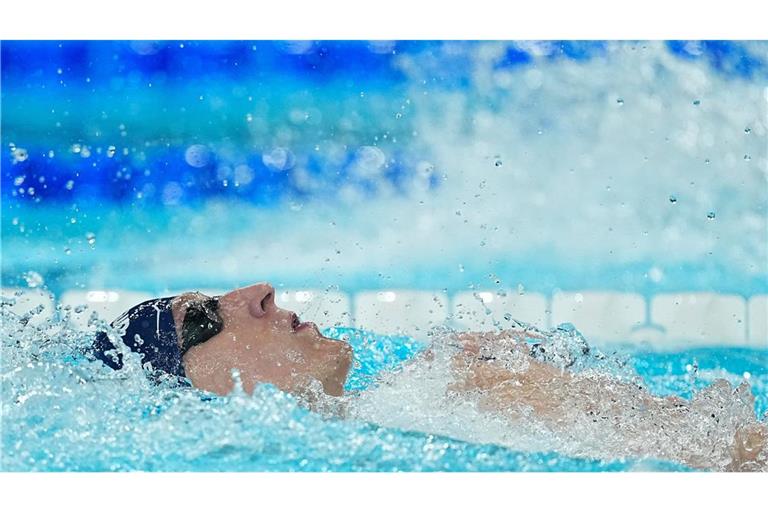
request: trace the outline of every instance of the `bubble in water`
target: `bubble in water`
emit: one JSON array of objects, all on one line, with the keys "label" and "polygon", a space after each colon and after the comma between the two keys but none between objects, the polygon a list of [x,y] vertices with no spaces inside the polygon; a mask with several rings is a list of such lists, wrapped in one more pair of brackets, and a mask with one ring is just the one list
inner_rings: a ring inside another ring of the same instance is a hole
[{"label": "bubble in water", "polygon": [[711,220],[714,219],[715,219],[716,215],[714,211],[711,211],[707,213],[707,218]]},{"label": "bubble in water", "polygon": [[110,158],[114,157],[116,153],[116,147],[112,145],[107,148],[107,157]]},{"label": "bubble in water", "polygon": [[185,152],[185,160],[188,165],[197,168],[205,167],[209,163],[211,156],[210,151],[207,146],[200,144],[194,144],[187,148]]},{"label": "bubble in water", "polygon": [[751,128],[747,127],[744,129],[744,133],[747,134],[751,133]]},{"label": "bubble in water", "polygon": [[678,200],[676,196],[674,195],[670,195],[669,198],[670,203],[675,204]]},{"label": "bubble in water", "polygon": [[86,237],[87,241],[90,246],[94,246],[96,241],[96,236],[94,233],[90,232],[88,232],[87,234],[86,232]]},{"label": "bubble in water", "polygon": [[68,190],[72,190],[74,186],[74,181],[72,180],[68,180],[65,185],[65,188]]},{"label": "bubble in water", "polygon": [[284,171],[293,167],[295,163],[295,158],[291,151],[283,147],[275,147],[262,155],[262,162],[271,169],[277,171]]},{"label": "bubble in water", "polygon": [[743,158],[744,158],[745,161],[749,161],[751,160],[751,156],[747,154],[745,154]]},{"label": "bubble in water", "polygon": [[14,179],[14,185],[17,186],[21,186],[23,183],[26,177],[25,175],[21,175],[23,176],[19,176]]},{"label": "bubble in water", "polygon": [[624,100],[622,98],[618,98],[616,101],[616,102],[619,106],[623,106],[624,104]]},{"label": "bubble in water", "polygon": [[26,161],[28,158],[28,153],[26,149],[20,148],[15,148],[12,152],[12,161],[14,164]]},{"label": "bubble in water", "polygon": [[499,156],[495,157],[494,164],[496,167],[500,167],[504,164],[503,163]]},{"label": "bubble in water", "polygon": [[524,295],[525,291],[524,285],[521,283],[519,283],[517,287],[517,291],[519,295]]},{"label": "bubble in water", "polygon": [[64,250],[64,252],[66,255],[70,255],[72,251],[71,250],[69,247],[65,247]]},{"label": "bubble in water", "polygon": [[22,275],[28,287],[33,288],[39,287],[44,284],[44,280],[41,274],[35,271],[29,271]]},{"label": "bubble in water", "polygon": [[693,105],[696,106],[700,105],[701,101],[697,99],[693,101]]}]

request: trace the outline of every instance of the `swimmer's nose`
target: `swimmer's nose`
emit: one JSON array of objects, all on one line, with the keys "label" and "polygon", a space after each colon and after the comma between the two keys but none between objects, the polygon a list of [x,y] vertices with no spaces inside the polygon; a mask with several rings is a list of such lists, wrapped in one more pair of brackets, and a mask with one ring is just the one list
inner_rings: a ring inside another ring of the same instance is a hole
[{"label": "swimmer's nose", "polygon": [[256,318],[261,318],[267,315],[270,311],[274,311],[276,309],[275,298],[275,290],[269,283],[260,283],[251,287],[250,286],[248,304],[250,314]]}]

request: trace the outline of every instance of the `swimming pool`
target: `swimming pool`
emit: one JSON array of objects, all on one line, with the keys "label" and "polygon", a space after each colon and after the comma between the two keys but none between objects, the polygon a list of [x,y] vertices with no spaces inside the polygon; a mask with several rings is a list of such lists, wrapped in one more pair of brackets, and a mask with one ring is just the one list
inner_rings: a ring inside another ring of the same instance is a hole
[{"label": "swimming pool", "polygon": [[[332,411],[339,403],[328,403],[328,411],[310,412],[297,399],[269,385],[260,386],[252,397],[236,390],[228,397],[218,397],[187,388],[150,384],[135,359],[118,373],[82,355],[92,336],[68,323],[67,314],[36,327],[26,323],[5,306],[2,372],[3,402],[2,466],[9,471],[436,471],[566,471],[687,470],[685,466],[664,460],[637,460],[621,455],[621,446],[606,447],[618,456],[597,458],[585,456],[594,442],[610,444],[609,437],[564,441],[516,429],[445,393],[449,381],[445,374],[428,371],[405,379],[376,380],[383,371],[403,372],[402,364],[429,344],[406,336],[384,336],[350,328],[327,328],[323,334],[350,342],[355,350],[355,365],[345,388],[359,397],[344,420]],[[747,415],[761,418],[768,410],[766,350],[716,348],[667,353],[605,351],[606,358],[582,359],[582,371],[596,365],[618,377],[641,377],[653,393],[660,395],[676,394],[687,398],[716,379],[725,379],[736,386],[746,379],[757,401]],[[745,421],[745,412],[725,411],[723,421]]]},{"label": "swimming pool", "polygon": [[[766,415],[768,261],[765,43],[755,42],[144,42],[2,42],[2,294],[14,302],[14,289],[51,296],[21,307],[4,305],[2,332],[2,470],[23,470],[569,471],[684,470],[676,463],[589,455],[598,439],[560,440],[504,428],[468,405],[445,401],[445,376],[423,373],[397,384],[372,379],[442,337],[438,327],[498,329],[518,319],[553,332],[570,322],[613,363],[602,369],[621,378],[641,377],[655,394],[686,396],[722,377],[734,387],[745,381],[755,398],[753,419]],[[210,398],[192,390],[149,386],[136,366],[117,374],[83,359],[80,351],[92,333],[91,312],[108,322],[133,300],[191,289],[224,290],[265,279],[296,295],[285,296],[337,337],[349,337],[358,359],[347,388],[363,397],[344,419],[309,411],[294,398],[266,385],[254,397]],[[45,306],[28,324],[23,315],[39,303]],[[727,415],[734,422],[746,418],[742,409]],[[416,407],[402,407],[397,397],[407,396]],[[327,298],[322,307],[300,297]]]}]

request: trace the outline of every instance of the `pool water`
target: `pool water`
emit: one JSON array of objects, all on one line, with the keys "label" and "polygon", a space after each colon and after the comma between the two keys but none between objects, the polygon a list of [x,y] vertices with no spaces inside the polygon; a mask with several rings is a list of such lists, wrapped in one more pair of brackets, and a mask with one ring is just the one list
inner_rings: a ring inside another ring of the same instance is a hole
[{"label": "pool water", "polygon": [[[446,295],[475,290],[553,295],[559,291],[599,290],[654,296],[692,292],[734,295],[743,312],[746,298],[768,294],[766,106],[767,47],[765,41],[377,41],[67,41],[14,42],[1,44],[3,110],[0,184],[3,287],[41,287],[60,299],[70,291],[115,290],[156,294],[204,288],[231,289],[261,280],[294,290],[440,290]],[[709,469],[721,469],[735,429],[765,418],[768,407],[768,349],[737,348],[721,334],[707,333],[708,348],[659,353],[628,346],[596,346],[568,325],[546,332],[549,361],[614,388],[628,382],[659,394],[693,399],[691,422],[677,426],[689,435],[668,437],[654,426],[674,423],[668,416],[636,413],[632,395],[618,402],[615,421],[578,416],[581,399],[570,397],[575,413],[563,416],[564,431],[557,432],[529,417],[515,423],[481,410],[482,393],[461,395],[451,391],[452,331],[438,328],[418,339],[337,327],[324,332],[353,344],[357,361],[346,384],[348,396],[311,405],[264,384],[251,396],[216,397],[168,382],[151,386],[135,356],[118,373],[84,356],[99,318],[83,331],[63,306],[50,318],[16,314],[3,305],[0,338],[1,469],[11,471],[181,470],[210,471],[585,471],[682,470],[679,449],[711,450]],[[685,336],[670,335],[660,346],[692,346]],[[659,457],[640,458],[633,446],[647,442]],[[697,316],[679,322],[694,330]]]},{"label": "pool water", "polygon": [[[385,336],[350,328],[326,329],[323,334],[350,342],[357,358],[346,386],[353,400],[331,402],[311,411],[299,399],[263,384],[249,397],[236,387],[228,397],[215,397],[188,387],[149,383],[134,357],[128,357],[125,369],[116,372],[82,355],[92,336],[70,326],[66,312],[36,325],[3,308],[2,345],[2,470],[11,471],[555,471],[690,470],[675,461],[624,457],[591,457],[585,450],[550,439],[531,442],[532,449],[520,449],[498,423],[465,403],[450,403],[444,392],[446,383],[439,374],[419,373],[414,387],[407,373],[418,364],[404,365],[430,345],[436,351],[447,334],[435,331],[427,342],[401,336]],[[768,351],[727,348],[692,350],[667,354],[592,349],[589,357],[580,357],[571,367],[576,371],[599,371],[620,379],[642,379],[654,394],[688,396],[719,378],[736,385],[745,380],[756,398],[750,421],[763,417],[768,409]],[[583,341],[578,332],[562,329],[549,332],[549,344],[556,349],[558,340],[567,340],[562,355]],[[735,421],[746,421],[742,411],[724,412]],[[344,418],[333,412],[338,405],[349,408]]]}]

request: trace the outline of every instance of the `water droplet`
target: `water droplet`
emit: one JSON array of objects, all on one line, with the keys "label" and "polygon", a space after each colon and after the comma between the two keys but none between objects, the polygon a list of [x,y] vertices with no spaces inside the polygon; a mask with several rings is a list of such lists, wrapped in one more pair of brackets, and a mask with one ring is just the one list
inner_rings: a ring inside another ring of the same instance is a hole
[{"label": "water droplet", "polygon": [[28,158],[28,153],[26,149],[20,148],[16,148],[12,150],[12,161],[14,164],[26,161]]},{"label": "water droplet", "polygon": [[711,211],[707,213],[707,218],[711,220],[714,219],[715,219],[716,215],[714,211]]},{"label": "water droplet", "polygon": [[661,281],[663,279],[664,275],[663,271],[658,267],[654,266],[649,270],[648,275],[648,276],[652,282],[657,283]]},{"label": "water droplet", "polygon": [[200,168],[206,167],[209,163],[212,157],[211,152],[207,146],[200,144],[195,144],[190,146],[186,149],[184,157],[187,164],[191,166],[191,167]]},{"label": "water droplet", "polygon": [[624,104],[624,100],[622,98],[618,98],[616,101],[616,102],[619,106],[623,106]]},{"label": "water droplet", "polygon": [[700,105],[701,101],[697,99],[693,101],[693,105],[696,106]]},{"label": "water droplet", "polygon": [[38,272],[32,271],[28,271],[22,276],[26,282],[28,287],[35,288],[43,285],[44,281],[43,277]]},{"label": "water droplet", "polygon": [[676,203],[678,199],[677,198],[675,195],[670,195],[669,198],[670,203]]}]

